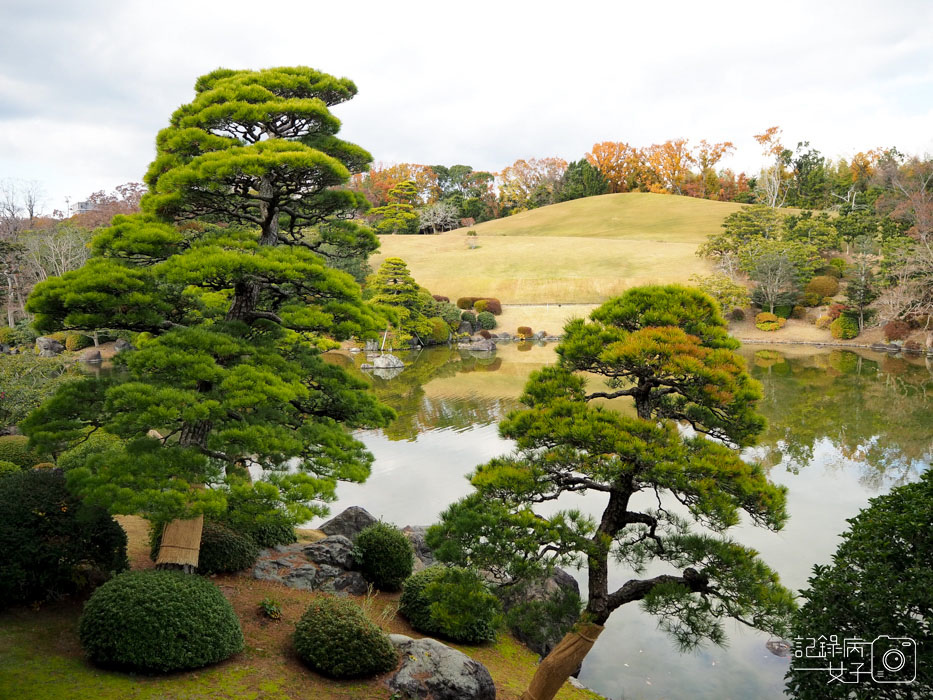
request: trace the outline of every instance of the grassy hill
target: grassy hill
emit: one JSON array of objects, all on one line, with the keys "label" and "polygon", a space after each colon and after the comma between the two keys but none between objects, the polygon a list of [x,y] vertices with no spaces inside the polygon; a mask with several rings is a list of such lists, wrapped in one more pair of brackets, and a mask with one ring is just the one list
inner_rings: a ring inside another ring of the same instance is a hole
[{"label": "grassy hill", "polygon": [[639,284],[685,282],[691,274],[708,272],[709,266],[695,255],[696,247],[711,233],[717,231],[725,217],[743,205],[668,195],[628,193],[599,196],[557,204],[475,226],[479,248],[468,249],[465,229],[432,236],[381,236],[382,248],[372,262],[377,267],[387,256],[404,258],[417,281],[435,293],[451,297],[484,295],[497,297],[505,304],[571,302],[597,303]]}]

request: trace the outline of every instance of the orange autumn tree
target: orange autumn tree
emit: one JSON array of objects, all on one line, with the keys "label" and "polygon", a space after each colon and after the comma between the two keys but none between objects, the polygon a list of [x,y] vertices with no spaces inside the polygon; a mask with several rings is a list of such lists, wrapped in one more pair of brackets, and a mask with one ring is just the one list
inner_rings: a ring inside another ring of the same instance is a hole
[{"label": "orange autumn tree", "polygon": [[604,141],[593,145],[591,151],[585,155],[586,160],[600,171],[607,180],[611,193],[627,192],[637,188],[638,181],[642,168],[641,152],[624,142],[618,142]]},{"label": "orange autumn tree", "polygon": [[644,155],[647,166],[653,173],[660,188],[651,187],[652,191],[664,191],[681,195],[683,185],[691,174],[691,167],[696,161],[688,146],[688,140],[680,138],[666,141],[661,144],[653,144],[644,150]]}]

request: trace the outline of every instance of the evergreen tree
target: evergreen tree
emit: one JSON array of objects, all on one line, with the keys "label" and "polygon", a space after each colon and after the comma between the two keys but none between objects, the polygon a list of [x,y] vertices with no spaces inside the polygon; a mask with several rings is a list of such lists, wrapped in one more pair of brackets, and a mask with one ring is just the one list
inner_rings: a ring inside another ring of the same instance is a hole
[{"label": "evergreen tree", "polygon": [[389,308],[388,313],[395,316],[393,324],[396,330],[396,346],[407,343],[413,336],[423,345],[422,340],[431,333],[431,323],[426,313],[433,301],[429,292],[416,283],[402,258],[393,257],[385,260],[367,286],[367,292],[371,293],[370,302]]},{"label": "evergreen tree", "polygon": [[[542,661],[525,697],[548,700],[582,660],[614,610],[639,600],[683,648],[693,647],[705,639],[720,643],[725,639],[721,619],[728,616],[760,629],[782,631],[794,599],[756,553],[724,535],[744,512],[755,524],[777,531],[785,522],[785,488],[770,484],[760,466],[743,462],[735,448],[752,444],[765,424],[755,408],[761,389],[748,373],[714,301],[698,290],[671,286],[636,288],[594,310],[590,322],[570,321],[558,350],[559,364],[532,374],[521,400],[529,408],[511,413],[500,426],[501,436],[516,440],[517,453],[482,464],[470,478],[475,492],[449,507],[427,538],[441,559],[488,569],[503,580],[527,578],[555,564],[587,563],[589,599],[576,628]],[[595,492],[607,499],[601,516],[595,519],[572,509],[537,512],[536,505],[558,501],[564,494]],[[610,557],[642,575],[647,564],[668,563],[672,572],[630,580],[613,591],[608,584]],[[592,403],[594,399],[631,398],[637,417]],[[587,374],[604,377],[607,391],[588,391]],[[687,518],[664,506],[672,502],[683,505]],[[692,426],[692,436],[682,436],[677,424]]]},{"label": "evergreen tree", "polygon": [[371,210],[370,216],[381,217],[375,224],[376,229],[379,233],[394,234],[408,234],[417,233],[418,215],[415,211],[414,202],[417,197],[417,189],[415,183],[411,181],[403,181],[389,191],[387,196],[388,204]]},{"label": "evergreen tree", "polygon": [[[362,299],[359,287],[348,274],[330,268],[316,252],[326,243],[342,249],[371,250],[372,234],[350,223],[328,223],[367,206],[362,196],[338,187],[372,159],[363,149],[335,138],[340,123],[327,109],[354,96],[354,83],[302,67],[249,71],[217,70],[197,80],[195,101],[178,109],[157,139],[157,156],[145,177],[151,191],[142,199],[143,214],[119,217],[93,240],[93,256],[83,268],[37,285],[28,305],[41,331],[106,328],[139,333],[139,349],[116,357],[123,370],[103,380],[91,379],[67,384],[22,424],[34,443],[57,454],[101,429],[123,440],[68,472],[70,488],[117,513],[139,513],[156,521],[224,511],[228,501],[259,503],[298,522],[325,512],[338,480],[364,481],[372,459],[349,429],[384,425],[392,413],[363,391],[365,385],[321,356],[337,340],[374,333],[384,322]],[[245,465],[262,472],[255,482],[243,479]]]},{"label": "evergreen tree", "polygon": [[609,193],[608,182],[602,173],[585,159],[569,163],[557,187],[554,201],[559,202]]}]

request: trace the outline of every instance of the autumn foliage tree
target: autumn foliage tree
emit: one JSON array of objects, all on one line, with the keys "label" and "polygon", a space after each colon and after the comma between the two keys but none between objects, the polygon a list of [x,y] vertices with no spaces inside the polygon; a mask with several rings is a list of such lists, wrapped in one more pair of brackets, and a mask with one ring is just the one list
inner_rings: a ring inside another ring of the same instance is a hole
[{"label": "autumn foliage tree", "polygon": [[[102,431],[120,438],[69,471],[70,488],[116,513],[138,513],[158,522],[204,514],[222,515],[232,503],[250,503],[254,513],[278,513],[296,523],[324,512],[339,480],[364,481],[372,459],[350,430],[385,424],[392,413],[364,392],[364,385],[321,356],[337,340],[376,332],[384,321],[362,298],[360,288],[349,275],[331,268],[317,252],[325,239],[336,245],[352,245],[357,235],[368,242],[372,234],[348,221],[329,239],[327,222],[348,217],[368,205],[362,195],[339,187],[372,160],[365,150],[336,137],[340,122],[329,110],[357,93],[353,82],[303,67],[255,71],[219,69],[196,80],[194,101],[180,107],[157,137],[157,154],[147,173],[141,215],[119,216],[92,241],[93,256],[83,268],[39,283],[27,305],[41,331],[105,328],[140,334],[139,349],[118,356],[123,372],[67,384],[23,423],[23,429],[45,452],[58,453]],[[247,478],[247,465],[258,479]]]},{"label": "autumn foliage tree", "polygon": [[[755,408],[762,392],[747,372],[715,302],[701,292],[677,286],[636,288],[600,306],[587,321],[570,321],[558,349],[559,363],[531,375],[521,399],[527,408],[510,413],[500,426],[501,436],[516,440],[516,452],[479,466],[470,479],[475,492],[449,507],[427,538],[441,559],[482,568],[507,581],[532,577],[556,564],[586,563],[589,600],[575,627],[542,662],[523,699],[549,700],[581,662],[614,610],[638,601],[682,647],[690,648],[705,640],[724,642],[722,619],[731,617],[759,629],[781,632],[793,607],[793,596],[753,551],[725,535],[743,515],[759,526],[778,531],[786,519],[784,488],[771,484],[758,464],[744,462],[736,449],[753,444],[765,425]],[[575,509],[556,509],[563,495],[572,493],[601,495],[602,513],[594,518]],[[636,575],[618,587],[610,586],[609,560],[626,565]],[[593,401],[624,397],[634,403],[635,418]],[[669,572],[644,577],[647,564],[669,566]],[[585,377],[598,376],[606,385],[592,388]]]}]

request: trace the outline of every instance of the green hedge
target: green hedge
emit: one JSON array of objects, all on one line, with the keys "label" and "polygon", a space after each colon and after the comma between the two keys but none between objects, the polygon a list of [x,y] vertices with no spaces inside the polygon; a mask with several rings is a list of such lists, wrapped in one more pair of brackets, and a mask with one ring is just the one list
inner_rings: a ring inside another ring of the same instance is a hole
[{"label": "green hedge", "polygon": [[398,654],[386,634],[368,619],[357,605],[347,600],[326,596],[314,599],[296,626],[293,640],[296,654],[314,670],[324,675],[336,678],[368,677],[391,670],[398,663]]},{"label": "green hedge", "polygon": [[28,447],[28,437],[21,435],[0,436],[0,461],[5,461],[14,463],[23,469],[27,469],[43,461],[42,456]]},{"label": "green hedge", "polygon": [[126,533],[105,510],[85,504],[68,491],[62,471],[57,469],[29,470],[8,474],[3,478],[0,490],[0,606],[51,599],[74,593],[111,574],[127,569]]},{"label": "green hedge", "polygon": [[205,578],[175,571],[151,570],[124,573],[99,588],[87,602],[79,622],[79,638],[90,660],[104,666],[151,672],[166,672],[198,668],[221,661],[242,650],[244,641],[239,621],[230,603],[216,586]]}]

